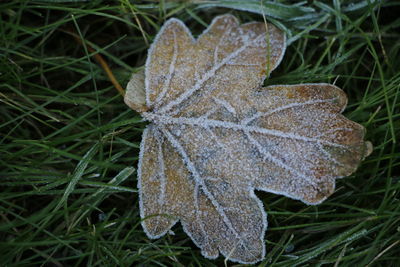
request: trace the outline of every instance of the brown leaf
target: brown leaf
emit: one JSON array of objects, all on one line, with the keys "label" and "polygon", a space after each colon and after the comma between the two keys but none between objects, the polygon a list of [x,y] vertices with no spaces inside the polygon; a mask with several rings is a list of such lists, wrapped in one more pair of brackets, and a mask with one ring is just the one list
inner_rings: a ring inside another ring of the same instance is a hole
[{"label": "brown leaf", "polygon": [[125,102],[152,123],[144,131],[141,146],[138,172],[141,216],[143,228],[150,238],[160,238],[179,220],[185,231],[206,257],[215,258],[221,253],[233,261],[244,263],[253,263],[262,260],[265,254],[264,235],[267,225],[266,216],[261,202],[254,194],[255,189],[276,193],[300,200],[308,204],[318,204],[334,192],[335,179],[352,174],[360,162],[371,150],[369,143],[364,142],[364,127],[347,119],[340,114],[346,106],[347,99],[343,91],[334,85],[325,84],[278,85],[261,88],[263,81],[280,62],[285,50],[285,35],[273,25],[253,22],[240,26],[232,15],[216,17],[207,29],[196,41],[181,20],[171,19],[162,27],[149,51],[145,72],[145,84],[135,77],[128,86]]}]

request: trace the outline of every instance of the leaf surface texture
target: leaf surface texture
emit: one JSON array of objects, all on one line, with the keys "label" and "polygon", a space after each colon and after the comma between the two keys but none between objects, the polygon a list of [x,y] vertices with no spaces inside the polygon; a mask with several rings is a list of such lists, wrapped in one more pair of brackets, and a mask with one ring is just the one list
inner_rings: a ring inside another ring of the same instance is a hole
[{"label": "leaf surface texture", "polygon": [[[283,195],[311,204],[318,204],[334,192],[335,179],[352,174],[368,152],[362,126],[345,118],[341,113],[346,106],[347,98],[343,91],[334,85],[324,84],[277,85],[262,88],[263,81],[280,63],[286,47],[284,34],[274,25],[254,22],[240,25],[235,17],[227,14],[215,18],[205,32],[195,39],[181,21],[174,19],[168,20],[157,35],[149,51],[144,77],[144,90],[134,82],[128,88],[125,101],[151,123],[144,132],[141,146],[138,175],[142,224],[149,238],[162,237],[178,220],[205,257],[215,258],[221,253],[233,261],[244,263],[252,263],[262,260],[265,254],[264,234],[268,224],[262,202],[253,194],[256,189]],[[142,106],[137,102],[138,96],[142,99]]]}]

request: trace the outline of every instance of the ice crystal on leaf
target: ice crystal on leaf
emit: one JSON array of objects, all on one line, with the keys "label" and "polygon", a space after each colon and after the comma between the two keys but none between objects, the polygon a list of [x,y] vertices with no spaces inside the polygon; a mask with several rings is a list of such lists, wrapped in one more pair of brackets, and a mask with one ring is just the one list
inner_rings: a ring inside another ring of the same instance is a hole
[{"label": "ice crystal on leaf", "polygon": [[205,32],[195,40],[183,22],[176,19],[168,20],[157,35],[149,51],[145,72],[134,76],[128,86],[124,101],[150,122],[144,132],[140,150],[138,181],[142,225],[149,238],[157,238],[165,235],[177,221],[181,221],[184,230],[207,258],[217,258],[220,252],[234,262],[252,263],[262,260],[265,254],[264,234],[268,224],[262,202],[254,195],[254,190],[261,190],[287,196],[311,204],[318,204],[334,192],[335,179],[352,174],[360,161],[370,152],[364,139],[364,127],[340,115],[347,103],[345,93],[336,86],[328,84],[313,84],[262,86],[263,81],[280,62],[285,50],[285,36],[279,29],[270,24],[254,22],[240,25],[234,16],[224,15],[215,18]]}]

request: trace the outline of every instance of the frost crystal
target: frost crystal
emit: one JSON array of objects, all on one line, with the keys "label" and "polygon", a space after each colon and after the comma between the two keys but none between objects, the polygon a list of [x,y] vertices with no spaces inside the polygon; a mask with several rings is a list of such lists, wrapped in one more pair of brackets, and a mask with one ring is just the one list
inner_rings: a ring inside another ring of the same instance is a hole
[{"label": "frost crystal", "polygon": [[334,85],[326,84],[279,85],[262,88],[262,82],[280,62],[285,50],[285,35],[273,25],[255,22],[239,25],[235,17],[228,15],[216,17],[207,29],[196,41],[182,22],[176,19],[168,20],[158,34],[149,51],[144,74],[137,74],[128,85],[125,102],[151,122],[144,131],[141,145],[138,172],[141,216],[144,229],[149,238],[158,238],[166,234],[178,220],[206,258],[217,258],[220,252],[232,261],[243,263],[252,263],[262,260],[265,254],[264,235],[267,225],[266,215],[262,203],[254,194],[255,189],[283,195],[311,204],[318,204],[334,192],[335,179],[352,174],[360,162],[370,151],[368,142],[364,142],[364,127],[340,115],[346,105],[347,100],[343,91]]}]

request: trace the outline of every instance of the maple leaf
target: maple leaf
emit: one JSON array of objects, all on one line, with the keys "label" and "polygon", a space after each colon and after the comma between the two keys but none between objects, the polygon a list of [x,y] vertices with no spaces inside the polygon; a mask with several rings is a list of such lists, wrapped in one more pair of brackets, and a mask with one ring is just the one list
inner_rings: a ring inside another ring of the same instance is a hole
[{"label": "maple leaf", "polygon": [[220,252],[234,262],[253,263],[262,260],[265,254],[264,234],[268,224],[262,202],[254,194],[255,189],[283,195],[311,204],[318,204],[334,192],[335,179],[352,174],[360,162],[370,151],[369,142],[364,141],[364,127],[347,119],[341,113],[348,102],[344,92],[336,86],[328,84],[279,85],[262,88],[262,82],[281,61],[286,47],[284,34],[274,25],[254,22],[240,25],[234,16],[224,15],[215,18],[207,29],[195,40],[185,25],[177,19],[168,20],[157,35],[149,51],[144,74],[136,74],[128,84],[125,100],[127,105],[139,112],[150,123],[144,131],[140,149],[138,180],[142,225],[149,238],[158,238],[164,235],[177,221],[181,222],[184,230],[207,258],[217,258]]}]

